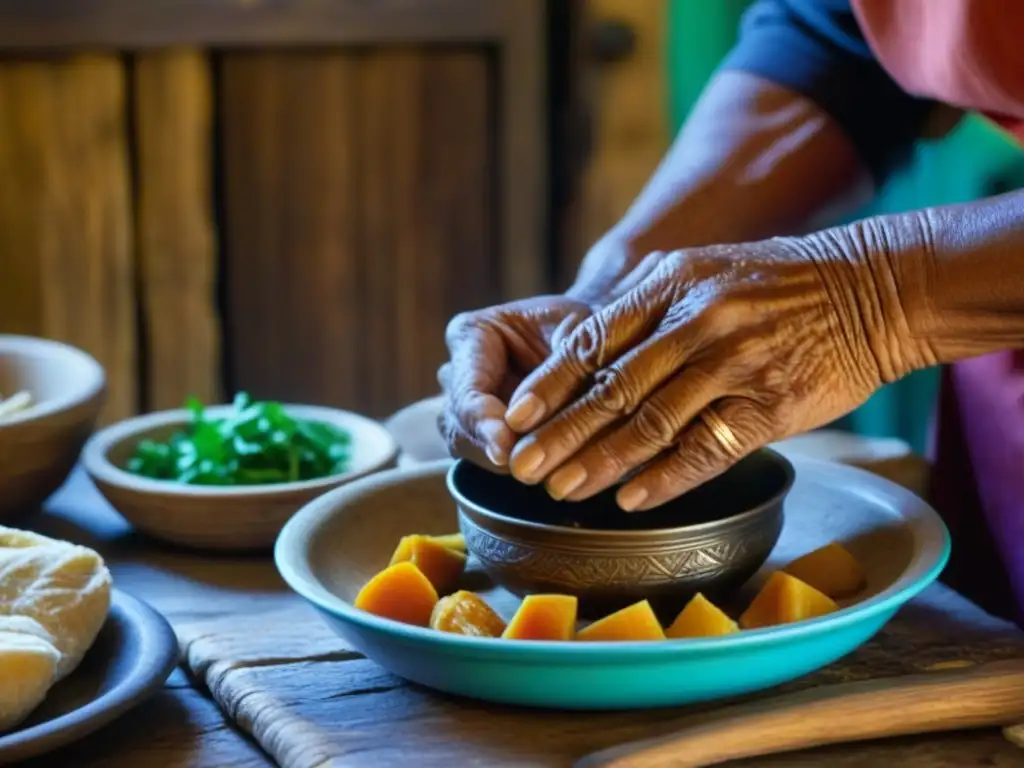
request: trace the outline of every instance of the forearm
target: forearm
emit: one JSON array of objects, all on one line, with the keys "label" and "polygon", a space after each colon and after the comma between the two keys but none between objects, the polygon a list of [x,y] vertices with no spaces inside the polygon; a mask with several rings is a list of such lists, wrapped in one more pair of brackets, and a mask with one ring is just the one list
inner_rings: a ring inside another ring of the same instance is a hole
[{"label": "forearm", "polygon": [[1019,191],[967,204],[932,208],[910,213],[876,217],[799,239],[813,253],[826,254],[824,275],[835,287],[842,283],[850,287],[833,291],[844,313],[859,318],[879,362],[882,380],[890,381],[916,369],[956,361],[1000,350],[1024,348],[1024,192]]},{"label": "forearm", "polygon": [[850,140],[834,122],[810,100],[760,78],[737,71],[723,71],[711,81],[664,160],[626,215],[586,258],[570,294],[593,303],[612,292],[616,283],[650,252],[710,244],[756,240],[775,235],[805,232],[832,220],[869,196],[873,185]]}]

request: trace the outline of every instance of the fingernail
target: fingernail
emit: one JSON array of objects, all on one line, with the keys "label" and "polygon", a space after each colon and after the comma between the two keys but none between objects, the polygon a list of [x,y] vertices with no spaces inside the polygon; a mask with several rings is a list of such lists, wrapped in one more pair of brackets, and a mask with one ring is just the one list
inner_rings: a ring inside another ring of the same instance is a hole
[{"label": "fingernail", "polygon": [[627,512],[635,511],[638,507],[646,501],[649,495],[648,491],[644,488],[639,486],[626,486],[617,493],[617,501],[620,508]]},{"label": "fingernail", "polygon": [[545,460],[546,454],[542,447],[536,443],[531,443],[516,451],[511,460],[512,467],[517,477],[523,481],[537,480],[534,476]]},{"label": "fingernail", "polygon": [[489,459],[498,466],[503,466],[507,460],[505,451],[501,444],[501,439],[507,428],[501,420],[490,419],[478,424],[477,435],[484,444],[484,449]]},{"label": "fingernail", "polygon": [[486,455],[491,462],[493,464],[500,467],[506,465],[506,458],[503,451],[492,444],[487,444],[485,448]]},{"label": "fingernail", "polygon": [[556,471],[549,479],[547,485],[549,495],[556,500],[563,500],[581,486],[587,479],[586,469],[580,463],[573,463],[565,466]]},{"label": "fingernail", "polygon": [[505,418],[507,425],[520,432],[528,431],[537,425],[544,416],[545,406],[542,400],[532,393],[528,393],[512,403],[507,412]]}]

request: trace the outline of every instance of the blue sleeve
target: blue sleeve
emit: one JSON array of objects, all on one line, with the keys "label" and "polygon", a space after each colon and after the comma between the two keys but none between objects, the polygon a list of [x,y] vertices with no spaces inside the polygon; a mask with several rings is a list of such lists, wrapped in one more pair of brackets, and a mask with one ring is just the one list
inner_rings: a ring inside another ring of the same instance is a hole
[{"label": "blue sleeve", "polygon": [[864,37],[848,0],[755,0],[743,17],[738,43],[722,64],[723,69],[742,70],[774,82],[814,101],[835,120],[852,140],[877,181],[881,181],[896,167],[906,161],[933,102],[910,96],[891,78],[874,56]]}]

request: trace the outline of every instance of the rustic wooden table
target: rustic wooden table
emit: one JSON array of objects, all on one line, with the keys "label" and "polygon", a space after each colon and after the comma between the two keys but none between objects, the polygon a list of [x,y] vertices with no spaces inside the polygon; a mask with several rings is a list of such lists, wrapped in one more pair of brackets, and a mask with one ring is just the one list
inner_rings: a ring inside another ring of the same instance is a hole
[{"label": "rustic wooden table", "polygon": [[[280,579],[269,557],[237,558],[211,557],[164,548],[132,532],[128,524],[105,503],[82,472],[78,474],[50,501],[46,512],[25,522],[41,532],[94,547],[106,557],[118,587],[149,602],[173,623],[198,617],[272,610],[297,600]],[[140,768],[227,768],[274,765],[264,752],[229,721],[214,701],[179,668],[159,694],[102,731],[59,752],[24,764],[33,768],[53,766]]]},{"label": "rustic wooden table", "polygon": [[[118,586],[150,602],[176,625],[236,614],[276,613],[299,603],[280,580],[269,558],[230,558],[196,555],[161,547],[132,533],[127,524],[103,502],[85,477],[77,474],[50,503],[46,512],[31,521],[31,526],[47,534],[72,539],[99,549],[108,560]],[[153,768],[224,768],[273,765],[268,756],[227,718],[205,690],[180,669],[171,677],[164,691],[101,732],[61,752],[25,764],[33,768],[52,766]],[[960,766],[1024,766],[1024,751],[1010,745],[996,729],[838,747],[742,762],[743,766],[833,766],[865,768],[892,763],[913,768],[952,768]],[[382,735],[389,729],[383,722]]]}]

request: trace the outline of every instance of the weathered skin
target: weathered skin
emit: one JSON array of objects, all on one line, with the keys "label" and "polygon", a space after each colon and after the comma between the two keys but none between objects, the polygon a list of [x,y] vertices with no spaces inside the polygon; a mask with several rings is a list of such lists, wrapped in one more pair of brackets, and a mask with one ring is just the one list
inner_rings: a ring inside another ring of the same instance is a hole
[{"label": "weathered skin", "polygon": [[[869,219],[846,226],[801,235],[869,191],[864,171],[843,133],[809,101],[751,76],[726,72],[716,78],[662,166],[626,217],[590,254],[567,297],[540,299],[547,313],[514,305],[464,315],[452,326],[452,362],[442,377],[448,397],[447,430],[454,451],[472,443],[524,482],[544,482],[554,497],[581,500],[636,473],[617,493],[620,505],[629,510],[648,509],[688,490],[764,444],[824,424],[858,406],[880,386],[919,368],[1019,346],[1024,340],[1024,194],[1014,193],[974,203]],[[733,431],[739,446],[723,446],[700,416],[709,408]],[[479,341],[487,335],[516,339],[503,347]]]}]

